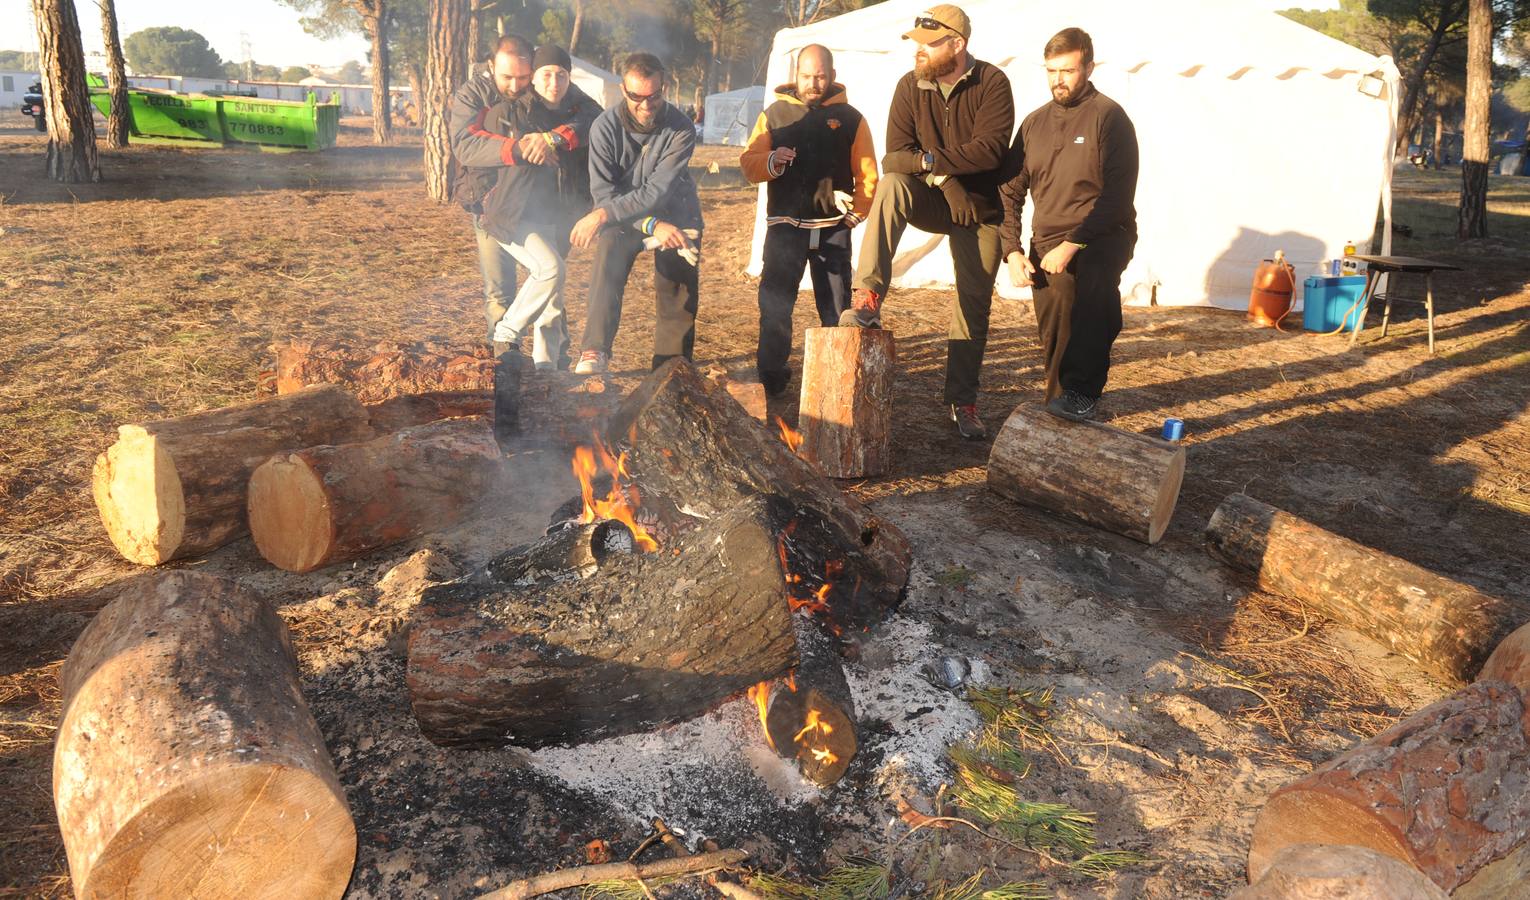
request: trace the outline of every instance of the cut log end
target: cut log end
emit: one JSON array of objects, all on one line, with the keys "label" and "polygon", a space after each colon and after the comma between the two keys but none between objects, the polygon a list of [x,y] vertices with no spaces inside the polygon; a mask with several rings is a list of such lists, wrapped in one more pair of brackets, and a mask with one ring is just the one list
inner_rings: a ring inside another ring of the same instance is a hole
[{"label": "cut log end", "polygon": [[1256,824],[1248,858],[1248,876],[1251,883],[1262,879],[1280,852],[1288,846],[1312,841],[1320,836],[1322,843],[1366,847],[1412,866],[1417,863],[1401,836],[1353,802],[1321,791],[1296,789],[1276,793],[1266,804]]},{"label": "cut log end", "polygon": [[333,549],[335,529],[329,498],[320,477],[299,454],[271,459],[252,474],[249,487],[249,512],[251,533],[260,555],[279,568],[293,572],[308,572],[323,565]]},{"label": "cut log end", "polygon": [[171,558],[183,540],[186,514],[183,488],[173,459],[153,436],[140,426],[130,425],[119,428],[119,440],[97,457],[92,476],[93,496],[104,526],[112,543],[125,559],[144,565],[157,565]]},{"label": "cut log end", "polygon": [[351,876],[356,847],[355,827],[344,804],[324,781],[310,772],[283,766],[241,766],[224,768],[178,786],[137,813],[109,842],[78,895],[83,898],[192,896],[235,899],[254,895],[276,897],[340,897]]},{"label": "cut log end", "polygon": [[858,749],[855,726],[838,701],[814,688],[792,691],[778,683],[773,686],[764,723],[770,744],[782,758],[795,759],[803,776],[818,785],[825,786],[835,783],[843,776]]},{"label": "cut log end", "polygon": [[1181,489],[1186,465],[1186,456],[1182,449],[1173,456],[1165,470],[1159,488],[1158,495],[1152,507],[1147,533],[1147,544],[1152,545],[1158,542],[1166,530],[1173,516]]}]

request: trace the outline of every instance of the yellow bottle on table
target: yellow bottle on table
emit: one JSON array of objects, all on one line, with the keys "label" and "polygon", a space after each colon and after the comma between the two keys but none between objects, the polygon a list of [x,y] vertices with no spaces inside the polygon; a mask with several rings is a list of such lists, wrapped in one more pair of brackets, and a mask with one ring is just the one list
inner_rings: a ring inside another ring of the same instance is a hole
[{"label": "yellow bottle on table", "polygon": [[1347,241],[1344,248],[1340,274],[1343,276],[1351,276],[1359,274],[1359,261],[1353,258],[1357,252],[1357,246],[1351,241]]}]

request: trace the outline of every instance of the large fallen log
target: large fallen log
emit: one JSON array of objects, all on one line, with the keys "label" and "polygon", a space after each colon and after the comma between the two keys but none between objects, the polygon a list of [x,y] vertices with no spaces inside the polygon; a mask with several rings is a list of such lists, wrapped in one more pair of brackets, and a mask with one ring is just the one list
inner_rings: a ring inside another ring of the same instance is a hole
[{"label": "large fallen log", "polygon": [[798,575],[824,578],[825,568],[834,569],[826,615],[841,629],[856,631],[880,621],[901,599],[912,559],[908,541],[899,529],[847,495],[812,464],[795,455],[776,434],[751,416],[720,387],[678,357],[655,370],[627,399],[612,420],[608,433],[611,443],[626,452],[628,467],[645,498],[653,494],[670,499],[684,511],[704,518],[720,515],[746,496],[776,493],[800,511],[795,539],[809,546],[834,549],[824,558],[795,558],[788,569]]},{"label": "large fallen log", "polygon": [[1185,451],[1180,445],[1093,422],[1073,422],[1049,414],[1039,404],[1023,403],[1012,412],[993,441],[987,473],[989,487],[1005,497],[1150,544],[1158,542],[1171,519],[1179,496],[1185,465]]},{"label": "large fallen log", "polygon": [[1418,870],[1391,856],[1363,847],[1306,843],[1287,846],[1276,855],[1266,872],[1258,881],[1231,894],[1226,900],[1359,900],[1364,897],[1379,900],[1446,900],[1446,894]]},{"label": "large fallen log", "polygon": [[808,328],[806,333],[798,425],[803,438],[800,455],[817,463],[828,476],[839,478],[856,478],[881,475],[892,466],[892,392],[897,360],[892,331],[881,329]]},{"label": "large fallen log", "polygon": [[399,395],[446,391],[492,391],[494,360],[486,346],[453,346],[437,342],[402,343],[384,342],[366,346],[337,341],[297,339],[273,345],[277,394],[291,393],[315,384],[338,384],[350,389],[363,403],[376,403]]},{"label": "large fallen log", "polygon": [[530,746],[583,743],[693,717],[760,681],[780,676],[796,662],[795,642],[770,500],[757,498],[738,504],[659,552],[633,555],[613,551],[608,538],[592,573],[549,571],[545,564],[523,564],[521,557],[568,558],[566,549],[544,554],[535,546],[510,551],[472,576],[425,591],[409,638],[407,677],[414,712],[424,734],[439,745]]},{"label": "large fallen log", "polygon": [[272,457],[251,474],[248,495],[248,519],[256,547],[267,561],[287,571],[304,572],[361,556],[370,551],[457,524],[472,514],[484,501],[492,499],[503,466],[486,417],[446,419],[409,428],[367,442],[313,447]]},{"label": "large fallen log", "polygon": [[126,560],[150,566],[213,550],[246,534],[246,488],[251,472],[273,454],[316,445],[368,440],[375,436],[364,408],[341,388],[328,386],[151,423],[120,426],[118,440],[97,458],[92,475],[93,496],[111,542]]},{"label": "large fallen log", "polygon": [[1477,896],[1488,881],[1502,885],[1502,861],[1521,858],[1530,829],[1530,743],[1526,737],[1525,706],[1518,690],[1503,682],[1479,682],[1448,696],[1273,793],[1255,823],[1248,864],[1250,881],[1260,880],[1277,853],[1289,844],[1313,842],[1364,846],[1395,857],[1419,869],[1445,892],[1459,897],[1458,887]]},{"label": "large fallen log", "polygon": [[1212,552],[1233,566],[1255,574],[1261,589],[1299,599],[1327,618],[1361,632],[1422,667],[1458,684],[1471,681],[1501,638],[1530,619],[1530,609],[1523,603],[1492,597],[1390,555],[1356,543],[1246,495],[1234,494],[1225,499],[1213,514],[1205,532]]},{"label": "large fallen log", "polygon": [[299,691],[297,665],[285,625],[263,599],[225,580],[189,572],[164,572],[133,581],[82,633],[60,672],[63,709],[54,755],[52,788],[76,897],[338,898],[350,879],[356,848],[355,829],[323,739]]}]

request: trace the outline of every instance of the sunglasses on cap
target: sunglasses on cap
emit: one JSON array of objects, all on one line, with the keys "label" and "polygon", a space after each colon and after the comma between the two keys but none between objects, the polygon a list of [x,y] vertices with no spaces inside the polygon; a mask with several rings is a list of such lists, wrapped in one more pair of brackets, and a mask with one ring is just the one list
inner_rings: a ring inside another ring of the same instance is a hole
[{"label": "sunglasses on cap", "polygon": [[627,99],[636,105],[653,106],[662,102],[664,92],[662,88],[660,90],[647,94],[636,94],[629,91],[623,86],[622,90]]},{"label": "sunglasses on cap", "polygon": [[915,29],[940,30],[945,30],[950,32],[959,36],[960,32],[946,24],[930,17],[920,16],[915,19]]}]

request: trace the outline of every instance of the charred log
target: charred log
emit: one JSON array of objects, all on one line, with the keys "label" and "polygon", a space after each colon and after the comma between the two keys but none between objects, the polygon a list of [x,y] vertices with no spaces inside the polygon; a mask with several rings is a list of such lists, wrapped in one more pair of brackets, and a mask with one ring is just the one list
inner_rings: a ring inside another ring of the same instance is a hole
[{"label": "charred log", "polygon": [[858,749],[854,705],[838,649],[838,642],[816,621],[799,614],[793,618],[799,659],[798,665],[788,678],[771,684],[763,721],[769,743],[781,757],[795,759],[803,776],[820,785],[832,784],[842,777]]}]

